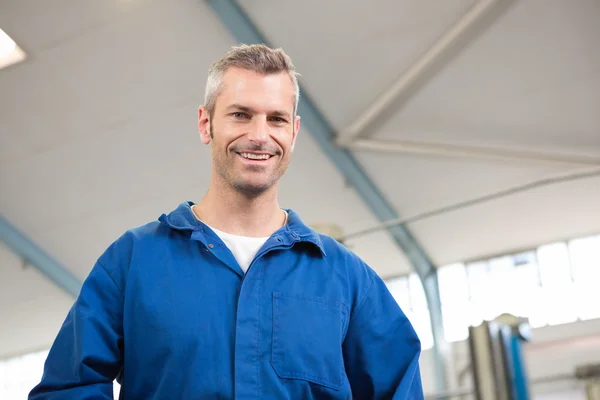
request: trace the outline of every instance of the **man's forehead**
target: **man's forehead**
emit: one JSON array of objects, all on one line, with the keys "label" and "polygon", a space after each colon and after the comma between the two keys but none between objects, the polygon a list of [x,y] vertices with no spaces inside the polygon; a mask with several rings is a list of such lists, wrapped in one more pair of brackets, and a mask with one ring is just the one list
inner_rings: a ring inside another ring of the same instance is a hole
[{"label": "man's forehead", "polygon": [[280,113],[288,112],[287,108],[293,110],[295,102],[295,95],[292,81],[286,73],[276,74],[260,74],[252,71],[242,70],[237,68],[232,71],[228,70],[222,81],[222,86],[217,101],[221,107],[229,108],[235,106],[240,107],[245,107],[250,109],[267,108]]},{"label": "man's forehead", "polygon": [[294,92],[294,86],[291,78],[288,74],[284,72],[268,74],[264,74],[249,70],[238,68],[229,68],[225,73],[223,77],[223,85],[227,86],[231,89],[248,88],[258,88],[262,87],[273,90]]}]

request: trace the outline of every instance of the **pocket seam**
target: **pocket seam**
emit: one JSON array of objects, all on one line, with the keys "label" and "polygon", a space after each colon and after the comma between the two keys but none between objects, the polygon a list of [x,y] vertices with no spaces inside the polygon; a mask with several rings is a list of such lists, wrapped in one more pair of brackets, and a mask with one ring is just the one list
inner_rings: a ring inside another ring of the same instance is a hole
[{"label": "pocket seam", "polygon": [[291,299],[309,302],[318,303],[328,308],[340,313],[340,318],[341,330],[339,333],[341,343],[344,328],[348,314],[348,310],[343,302],[332,302],[324,298],[294,294],[284,294],[280,292],[272,292],[273,299],[274,313],[272,322],[273,326],[273,338],[271,364],[275,372],[280,378],[297,379],[301,379],[327,387],[338,391],[343,385],[343,372],[344,374],[343,361],[340,367],[339,382],[333,382],[327,379],[313,375],[300,372],[282,371],[281,366],[277,366],[273,356],[278,346],[277,345],[280,341],[277,336],[278,328],[276,316],[280,314],[280,304],[279,299]]}]

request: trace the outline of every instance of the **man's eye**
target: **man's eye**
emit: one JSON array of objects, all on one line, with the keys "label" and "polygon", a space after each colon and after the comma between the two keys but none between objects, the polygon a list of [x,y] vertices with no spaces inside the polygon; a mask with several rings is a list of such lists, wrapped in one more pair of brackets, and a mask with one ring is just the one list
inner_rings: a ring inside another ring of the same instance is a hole
[{"label": "man's eye", "polygon": [[273,117],[270,119],[274,122],[278,123],[282,123],[286,122],[283,118],[277,117]]},{"label": "man's eye", "polygon": [[244,113],[240,112],[236,112],[232,114],[235,118],[245,118],[248,116]]}]

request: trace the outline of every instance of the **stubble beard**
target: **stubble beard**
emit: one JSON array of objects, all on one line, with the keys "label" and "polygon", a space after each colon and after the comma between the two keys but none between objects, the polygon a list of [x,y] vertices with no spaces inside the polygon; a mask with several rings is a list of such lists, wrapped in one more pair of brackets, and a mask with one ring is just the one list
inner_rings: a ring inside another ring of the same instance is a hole
[{"label": "stubble beard", "polygon": [[[234,166],[236,154],[230,154],[231,152],[228,148],[225,155],[218,156],[214,161],[215,170],[224,182],[240,194],[247,198],[257,198],[266,192],[274,186],[282,175],[284,171],[280,171],[280,168],[275,167],[275,169],[270,173],[266,183],[262,184],[254,184],[240,176],[236,172],[236,167]],[[214,134],[212,124],[209,131],[214,144]]]}]

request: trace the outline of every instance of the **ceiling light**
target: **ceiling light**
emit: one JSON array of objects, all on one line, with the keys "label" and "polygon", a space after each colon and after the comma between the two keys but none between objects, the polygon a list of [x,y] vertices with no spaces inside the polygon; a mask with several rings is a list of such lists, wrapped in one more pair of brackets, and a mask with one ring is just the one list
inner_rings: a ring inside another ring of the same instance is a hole
[{"label": "ceiling light", "polygon": [[18,63],[22,61],[26,58],[26,54],[4,31],[0,29],[0,69],[4,68],[10,65]]}]

